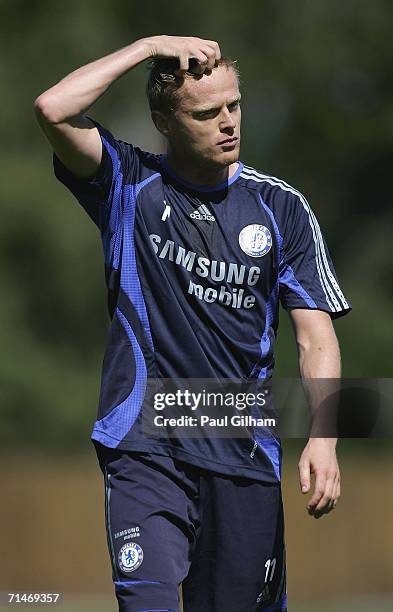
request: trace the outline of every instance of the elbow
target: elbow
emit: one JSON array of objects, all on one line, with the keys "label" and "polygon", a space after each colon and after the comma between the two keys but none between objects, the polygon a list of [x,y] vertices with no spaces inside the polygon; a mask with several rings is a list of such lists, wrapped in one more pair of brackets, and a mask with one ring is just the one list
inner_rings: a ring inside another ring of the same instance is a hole
[{"label": "elbow", "polygon": [[312,347],[313,346],[311,342],[306,339],[297,339],[296,346],[297,344],[297,351],[299,363],[301,370],[304,368],[304,364],[307,363],[308,357],[310,355]]},{"label": "elbow", "polygon": [[60,114],[58,101],[55,98],[50,92],[50,91],[45,92],[36,98],[33,105],[34,111],[37,118],[40,123],[52,124],[52,125],[60,123],[63,119]]},{"label": "elbow", "polygon": [[306,378],[339,378],[341,371],[341,362],[339,345],[335,335],[331,335],[327,337],[321,337],[313,339],[303,338],[297,342],[299,364],[302,375]]},{"label": "elbow", "polygon": [[315,336],[309,335],[299,335],[296,341],[299,355],[304,355],[312,353],[315,355],[321,354],[327,351],[338,351],[339,349],[337,337],[334,332],[327,334],[316,334]]},{"label": "elbow", "polygon": [[319,334],[315,334],[307,333],[304,331],[298,333],[296,339],[297,349],[299,355],[304,355],[312,351],[319,351],[323,350],[324,344],[324,339]]}]

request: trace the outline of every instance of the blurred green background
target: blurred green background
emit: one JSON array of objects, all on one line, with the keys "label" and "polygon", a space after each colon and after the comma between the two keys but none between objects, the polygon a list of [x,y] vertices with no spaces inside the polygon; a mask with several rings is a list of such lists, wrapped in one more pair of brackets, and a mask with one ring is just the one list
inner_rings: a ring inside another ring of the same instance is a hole
[{"label": "blurred green background", "polygon": [[[102,522],[101,483],[88,440],[98,398],[100,368],[108,323],[103,261],[98,231],[69,193],[53,178],[50,149],[33,118],[33,100],[71,70],[144,36],[161,33],[198,36],[218,40],[224,53],[239,61],[242,78],[243,110],[242,159],[249,165],[283,178],[307,195],[328,242],[343,289],[354,305],[352,314],[336,322],[346,377],[391,377],[393,329],[391,313],[393,267],[390,249],[393,219],[391,173],[393,127],[391,37],[393,10],[390,0],[258,0],[143,3],[122,0],[14,1],[0,1],[1,21],[0,45],[2,138],[0,148],[1,180],[0,271],[1,284],[0,445],[3,464],[2,545],[0,588],[41,588],[109,595],[111,589]],[[287,524],[289,556],[289,588],[293,610],[351,610],[349,599],[356,610],[383,610],[391,594],[392,558],[388,543],[392,530],[387,509],[391,509],[393,455],[390,442],[341,442],[346,501],[336,515],[319,521],[294,519],[306,504],[297,492],[296,465],[301,447],[297,441],[287,441]],[[160,151],[163,144],[152,126],[144,93],[146,68],[142,65],[121,80],[88,112],[121,138],[149,150]],[[277,347],[277,375],[289,376],[297,374],[295,344],[284,312]],[[17,547],[29,547],[29,564],[21,566],[15,551],[15,534],[22,525]],[[54,561],[59,532],[65,558],[60,569]],[[78,527],[66,521],[71,501]],[[375,521],[375,538],[369,534],[370,521]],[[86,601],[74,609],[89,611]],[[115,610],[114,604],[104,604],[102,610]]]}]

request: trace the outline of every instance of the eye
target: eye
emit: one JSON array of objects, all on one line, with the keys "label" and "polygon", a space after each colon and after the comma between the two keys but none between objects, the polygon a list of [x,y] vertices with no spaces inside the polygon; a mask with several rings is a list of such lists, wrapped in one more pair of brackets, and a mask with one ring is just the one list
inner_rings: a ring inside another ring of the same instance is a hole
[{"label": "eye", "polygon": [[212,110],[203,111],[194,113],[194,117],[199,120],[202,120],[212,118],[218,114],[219,110],[220,109],[210,109]]},{"label": "eye", "polygon": [[238,100],[228,105],[228,107],[229,111],[233,111],[240,107],[240,100]]}]

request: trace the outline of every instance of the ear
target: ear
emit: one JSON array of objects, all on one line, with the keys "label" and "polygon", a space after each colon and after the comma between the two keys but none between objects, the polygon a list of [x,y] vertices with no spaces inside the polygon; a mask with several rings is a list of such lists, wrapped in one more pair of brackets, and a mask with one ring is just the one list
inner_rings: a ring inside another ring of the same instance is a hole
[{"label": "ear", "polygon": [[169,117],[163,113],[159,111],[152,111],[151,114],[152,119],[154,124],[158,131],[166,137],[168,136],[169,132]]}]

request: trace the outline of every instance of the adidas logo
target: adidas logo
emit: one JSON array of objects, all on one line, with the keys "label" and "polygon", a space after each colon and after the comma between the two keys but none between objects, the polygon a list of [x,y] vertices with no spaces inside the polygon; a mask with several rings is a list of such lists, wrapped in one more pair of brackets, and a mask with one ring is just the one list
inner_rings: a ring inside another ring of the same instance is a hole
[{"label": "adidas logo", "polygon": [[194,212],[190,213],[190,217],[194,219],[202,220],[215,221],[215,217],[211,214],[206,205],[203,204],[197,208]]}]

